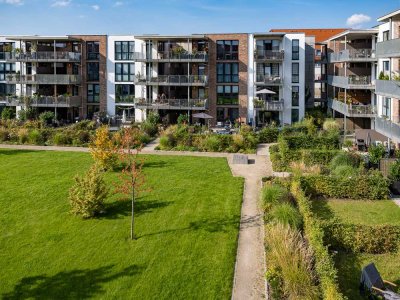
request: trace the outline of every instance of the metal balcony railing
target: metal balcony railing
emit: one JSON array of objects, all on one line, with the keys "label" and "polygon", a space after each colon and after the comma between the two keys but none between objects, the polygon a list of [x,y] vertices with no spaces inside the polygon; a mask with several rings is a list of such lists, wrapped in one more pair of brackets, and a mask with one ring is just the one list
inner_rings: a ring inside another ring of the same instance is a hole
[{"label": "metal balcony railing", "polygon": [[81,106],[82,100],[82,96],[60,96],[56,97],[52,96],[25,97],[24,97],[7,96],[1,99],[9,106],[20,106],[28,104],[29,106],[38,107],[77,107]]},{"label": "metal balcony railing", "polygon": [[255,60],[283,60],[284,58],[284,50],[255,50],[254,57]]},{"label": "metal balcony railing", "polygon": [[369,105],[361,105],[347,104],[343,102],[339,101],[335,99],[329,99],[328,104],[329,108],[330,108],[348,117],[374,117],[376,113],[376,109],[375,106]]},{"label": "metal balcony railing", "polygon": [[347,77],[343,76],[328,76],[328,84],[334,86],[348,89],[352,88],[353,89],[371,89],[374,87],[374,83],[375,82],[371,81],[371,76],[363,76],[351,75]]},{"label": "metal balcony railing", "polygon": [[10,62],[17,61],[55,61],[78,62],[81,60],[81,54],[73,52],[52,52],[40,52],[18,53],[13,52],[9,53],[5,53],[5,57],[6,61],[12,61]]},{"label": "metal balcony railing", "polygon": [[278,85],[282,84],[282,78],[279,76],[275,76],[258,74],[256,76],[256,84],[267,85]]},{"label": "metal balcony railing", "polygon": [[208,77],[204,75],[159,75],[155,77],[136,77],[134,81],[138,84],[153,85],[168,85],[175,86],[173,85],[180,86],[199,86],[206,85],[208,81]]},{"label": "metal balcony railing", "polygon": [[347,49],[339,52],[331,53],[329,54],[330,60],[330,62],[335,62],[354,61],[372,61],[377,60],[375,53],[375,50],[369,49]]},{"label": "metal balcony railing", "polygon": [[259,100],[255,100],[254,103],[254,107],[256,110],[275,111],[283,111],[284,107],[284,102],[283,100],[277,101],[269,101]]},{"label": "metal balcony railing", "polygon": [[390,138],[400,140],[400,124],[395,123],[390,120],[382,118],[383,117],[376,117],[375,120],[375,130],[380,133]]},{"label": "metal balcony railing", "polygon": [[207,105],[208,103],[207,99],[160,99],[156,100],[141,98],[137,98],[139,99],[135,99],[135,107],[145,109],[158,109],[181,110],[185,110],[189,109],[194,110],[203,110],[207,109]]},{"label": "metal balcony railing", "polygon": [[63,84],[67,85],[72,84],[79,84],[81,81],[81,75],[53,74],[41,74],[29,75],[11,74],[7,74],[6,79],[7,83],[16,84]]}]

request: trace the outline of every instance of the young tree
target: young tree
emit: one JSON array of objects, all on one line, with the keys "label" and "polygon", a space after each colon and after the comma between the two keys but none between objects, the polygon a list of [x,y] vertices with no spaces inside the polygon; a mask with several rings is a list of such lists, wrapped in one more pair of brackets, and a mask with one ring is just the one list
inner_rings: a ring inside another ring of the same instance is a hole
[{"label": "young tree", "polygon": [[131,240],[135,239],[134,228],[135,200],[139,197],[140,193],[145,191],[144,187],[146,180],[146,178],[143,172],[144,160],[143,156],[139,156],[141,150],[144,147],[139,138],[141,132],[136,128],[126,128],[122,135],[118,152],[118,157],[123,167],[123,168],[119,176],[119,181],[116,185],[116,192],[126,195],[131,201]]},{"label": "young tree", "polygon": [[90,148],[90,152],[96,164],[100,166],[103,170],[112,169],[115,165],[116,161],[115,148],[114,144],[111,138],[108,126],[104,125],[96,129],[96,134],[89,147]]}]

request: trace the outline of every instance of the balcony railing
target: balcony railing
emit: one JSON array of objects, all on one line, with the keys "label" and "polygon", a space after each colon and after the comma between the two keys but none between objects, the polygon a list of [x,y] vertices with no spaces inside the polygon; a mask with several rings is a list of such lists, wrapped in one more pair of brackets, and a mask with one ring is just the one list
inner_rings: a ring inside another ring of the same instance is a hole
[{"label": "balcony railing", "polygon": [[347,49],[339,52],[331,53],[329,54],[330,62],[337,62],[356,61],[376,61],[377,59],[375,53],[375,51],[371,49]]},{"label": "balcony railing", "polygon": [[284,102],[283,100],[279,101],[269,101],[259,100],[255,100],[254,103],[254,107],[256,110],[267,111],[283,111],[284,107]]},{"label": "balcony railing", "polygon": [[135,103],[135,99],[137,99],[133,96],[117,96],[115,100],[115,103],[117,103],[125,105],[133,105]]},{"label": "balcony railing", "polygon": [[375,106],[369,105],[361,105],[347,104],[337,100],[333,99],[329,99],[328,104],[329,108],[338,112],[348,117],[357,117],[370,118],[375,116],[376,112]]},{"label": "balcony railing", "polygon": [[391,97],[400,99],[400,81],[388,80],[376,80],[376,88],[375,93],[382,96]]},{"label": "balcony railing", "polygon": [[135,83],[139,85],[160,85],[181,86],[205,86],[208,82],[208,77],[204,75],[159,75],[156,77],[135,77]]},{"label": "balcony railing", "polygon": [[395,39],[379,42],[376,45],[376,53],[378,58],[379,58],[400,57],[400,39],[398,38],[399,39]]},{"label": "balcony railing", "polygon": [[21,53],[16,53],[13,52],[9,53],[5,53],[5,57],[6,61],[15,62],[20,61],[24,61],[28,62],[33,61],[49,61],[72,62],[79,62],[81,59],[81,54],[73,52],[43,52]]},{"label": "balcony railing", "polygon": [[374,82],[371,81],[371,76],[361,76],[351,75],[347,77],[343,76],[328,76],[328,84],[334,86],[343,88],[348,89],[373,89],[374,87]]},{"label": "balcony railing", "polygon": [[282,78],[279,76],[275,76],[258,74],[257,76],[256,74],[256,84],[259,85],[281,85],[282,83]]},{"label": "balcony railing", "polygon": [[204,62],[208,61],[208,53],[203,51],[197,52],[189,52],[177,53],[173,51],[166,51],[164,52],[157,52],[156,56],[146,58],[144,55],[140,55],[136,60],[141,61],[161,61],[172,62],[187,61]]},{"label": "balcony railing", "polygon": [[375,130],[380,133],[392,139],[396,139],[396,140],[400,141],[400,124],[395,123],[390,120],[382,118],[383,117],[376,117],[375,120]]},{"label": "balcony railing", "polygon": [[195,110],[203,110],[207,109],[208,99],[166,99],[154,100],[142,98],[138,98],[140,99],[135,99],[135,107],[141,109],[154,109],[177,110],[188,110],[186,109]]},{"label": "balcony railing", "polygon": [[41,74],[29,75],[11,74],[7,74],[6,79],[7,83],[14,84],[63,84],[67,85],[72,84],[79,84],[81,81],[81,75],[52,74]]},{"label": "balcony railing", "polygon": [[60,96],[56,97],[52,96],[27,97],[24,98],[20,97],[10,96],[1,99],[9,106],[22,106],[27,104],[34,107],[77,107],[81,106],[82,100],[82,96]]},{"label": "balcony railing", "polygon": [[284,51],[282,50],[255,50],[254,57],[255,60],[276,60],[280,61],[284,59]]}]

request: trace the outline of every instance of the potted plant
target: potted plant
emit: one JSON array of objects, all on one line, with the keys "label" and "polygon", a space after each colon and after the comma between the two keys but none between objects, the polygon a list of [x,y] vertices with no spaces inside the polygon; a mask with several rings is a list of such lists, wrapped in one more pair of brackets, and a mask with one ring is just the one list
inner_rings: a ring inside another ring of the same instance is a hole
[{"label": "potted plant", "polygon": [[14,50],[16,58],[19,58],[21,53],[22,53],[22,52],[21,48],[15,48]]},{"label": "potted plant", "polygon": [[400,159],[397,159],[394,163],[390,165],[389,170],[389,176],[388,176],[391,181],[390,189],[394,195],[400,195]]}]

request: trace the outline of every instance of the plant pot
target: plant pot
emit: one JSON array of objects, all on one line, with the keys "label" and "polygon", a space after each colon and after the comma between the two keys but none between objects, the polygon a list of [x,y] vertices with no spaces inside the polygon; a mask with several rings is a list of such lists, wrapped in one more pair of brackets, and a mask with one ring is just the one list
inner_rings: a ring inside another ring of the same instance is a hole
[{"label": "plant pot", "polygon": [[400,195],[400,181],[393,181],[390,186],[390,189],[392,193],[396,195]]}]

